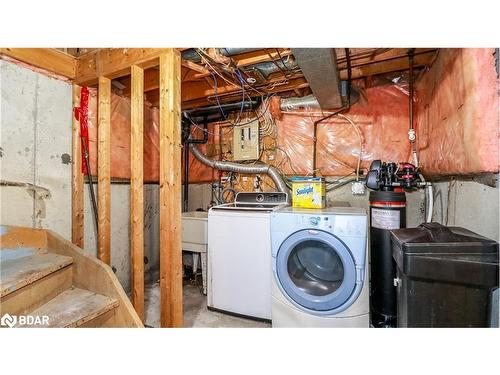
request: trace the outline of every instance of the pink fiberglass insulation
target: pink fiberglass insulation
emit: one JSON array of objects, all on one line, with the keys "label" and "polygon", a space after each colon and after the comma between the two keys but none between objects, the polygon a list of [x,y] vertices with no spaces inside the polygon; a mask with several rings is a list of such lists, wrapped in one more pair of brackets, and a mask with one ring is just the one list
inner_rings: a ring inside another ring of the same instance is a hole
[{"label": "pink fiberglass insulation", "polygon": [[[130,110],[131,106],[129,98],[122,97],[113,93],[111,97],[111,177],[119,179],[130,179],[130,131],[131,127],[130,118]],[[144,182],[157,182],[159,178],[159,113],[158,109],[145,104],[144,109]],[[90,89],[88,126],[89,130],[89,139],[90,143],[89,147],[91,171],[93,175],[97,175],[97,148],[96,144],[97,134],[97,89]]]},{"label": "pink fiberglass insulation", "polygon": [[[363,150],[361,168],[367,169],[373,159],[393,160],[402,161],[408,158],[410,147],[406,137],[408,124],[408,97],[400,88],[394,85],[368,88],[359,102],[353,105],[345,115],[352,119],[360,130]],[[271,161],[269,157],[263,158],[271,164],[277,164],[288,175],[306,175],[312,173],[312,152],[313,122],[327,114],[314,109],[297,112],[285,112],[273,111],[278,131],[276,144],[265,148],[274,151],[275,157]],[[359,153],[359,138],[354,128],[342,118],[334,118],[321,123],[318,128],[317,166],[321,174],[327,176],[337,176],[346,175],[354,171]],[[111,102],[111,174],[114,179],[130,179],[130,100],[112,93]],[[159,145],[158,110],[146,105],[144,127],[144,181],[157,183],[159,174]],[[90,159],[93,174],[97,175],[97,150],[96,146],[97,128],[97,90],[90,89],[89,116]],[[218,172],[200,163],[190,154],[190,182],[205,182],[212,181],[218,177]],[[201,150],[214,158],[219,159],[218,135],[220,123],[209,124],[209,139],[207,145],[197,145]],[[232,143],[232,132],[226,128],[222,131],[224,143]],[[194,129],[194,138],[202,138],[202,133]],[[275,101],[280,101],[276,96]]]},{"label": "pink fiberglass insulation", "polygon": [[[407,139],[408,121],[408,97],[404,90],[394,85],[388,85],[365,89],[362,98],[343,114],[352,120],[360,131],[362,144],[361,169],[367,169],[373,159],[403,161],[407,160],[410,152],[410,146]],[[317,139],[317,166],[319,174],[326,176],[338,176],[350,174],[355,169],[360,150],[358,134],[352,125],[344,119],[337,117],[318,123]],[[278,129],[278,145],[291,157],[294,173],[289,165],[283,168],[287,174],[312,174],[313,140],[313,123],[329,113],[322,113],[315,109],[310,109],[306,111],[294,112],[282,112],[281,118],[276,118]]]},{"label": "pink fiberglass insulation", "polygon": [[416,84],[418,99],[416,118],[416,125],[420,165],[425,173],[430,175],[447,174],[471,174],[485,172],[499,172],[499,108],[498,79],[496,73],[493,53],[495,49],[442,49],[433,65]]}]

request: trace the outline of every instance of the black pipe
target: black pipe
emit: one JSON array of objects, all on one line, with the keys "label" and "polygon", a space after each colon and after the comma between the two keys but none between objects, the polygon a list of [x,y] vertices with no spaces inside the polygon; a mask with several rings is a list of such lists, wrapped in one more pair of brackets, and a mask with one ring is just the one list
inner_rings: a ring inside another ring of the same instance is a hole
[{"label": "black pipe", "polygon": [[189,196],[189,144],[188,142],[184,142],[183,148],[184,164],[184,186],[183,207],[183,212],[187,212],[188,210]]},{"label": "black pipe", "polygon": [[84,160],[86,165],[87,177],[87,178],[89,182],[89,190],[92,206],[94,216],[96,232],[98,232],[98,213],[96,199],[94,189],[92,176],[90,167],[89,156],[88,152],[84,138],[81,138],[81,142],[84,153]]},{"label": "black pipe", "polygon": [[188,134],[187,141],[185,141],[189,144],[203,144],[207,143],[208,139],[208,119],[206,116],[203,120],[203,138],[201,139],[192,139],[191,131],[191,124],[190,120],[187,120],[185,124],[188,128]]},{"label": "black pipe", "polygon": [[[220,115],[222,119],[221,111],[227,112],[227,113],[235,111],[246,110],[251,110],[256,108],[259,104],[258,100],[249,100],[242,102],[231,103],[211,106],[201,108],[197,108],[183,111],[184,116],[186,116],[190,118],[194,121],[200,118],[210,117],[216,115]],[[212,121],[216,121],[211,118],[210,119]]]},{"label": "black pipe", "polygon": [[318,124],[342,112],[349,110],[351,105],[351,97],[350,99],[351,91],[351,84],[352,72],[349,48],[345,48],[346,59],[347,65],[348,81],[347,92],[347,104],[340,109],[318,120],[313,123],[313,176],[316,177],[316,167],[317,163],[316,159],[317,149],[317,128]]},{"label": "black pipe", "polygon": [[184,143],[183,144],[184,170],[184,183],[183,190],[184,188],[183,199],[183,211],[188,212],[189,198],[189,144],[206,144],[208,141],[208,118],[206,115],[203,120],[203,139],[192,139],[191,130],[191,119],[187,119],[183,120],[183,124],[186,128],[184,133],[186,134]]}]

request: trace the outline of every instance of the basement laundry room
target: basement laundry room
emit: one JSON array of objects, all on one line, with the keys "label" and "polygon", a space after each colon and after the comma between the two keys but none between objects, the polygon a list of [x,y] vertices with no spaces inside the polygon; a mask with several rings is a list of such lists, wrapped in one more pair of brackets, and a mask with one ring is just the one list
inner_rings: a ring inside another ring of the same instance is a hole
[{"label": "basement laundry room", "polygon": [[0,48],[1,202],[0,235],[1,327],[280,328],[367,328],[499,327],[499,48],[315,48],[279,47],[94,48]]}]

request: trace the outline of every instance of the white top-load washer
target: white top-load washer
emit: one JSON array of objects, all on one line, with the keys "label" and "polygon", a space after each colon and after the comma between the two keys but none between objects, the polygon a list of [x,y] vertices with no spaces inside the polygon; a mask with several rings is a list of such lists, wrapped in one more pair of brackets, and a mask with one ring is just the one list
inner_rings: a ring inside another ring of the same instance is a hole
[{"label": "white top-load washer", "polygon": [[286,207],[273,212],[271,216],[272,262],[273,269],[272,296],[272,327],[369,327],[369,295],[367,249],[367,215],[364,209],[348,207],[332,207],[324,209],[305,209]]},{"label": "white top-load washer", "polygon": [[271,320],[271,282],[272,278],[270,224],[270,213],[280,207],[287,204],[287,194],[278,192],[248,193],[237,193],[234,203],[220,205],[210,208],[208,215],[208,275],[207,305],[209,309],[251,318],[265,320]]}]

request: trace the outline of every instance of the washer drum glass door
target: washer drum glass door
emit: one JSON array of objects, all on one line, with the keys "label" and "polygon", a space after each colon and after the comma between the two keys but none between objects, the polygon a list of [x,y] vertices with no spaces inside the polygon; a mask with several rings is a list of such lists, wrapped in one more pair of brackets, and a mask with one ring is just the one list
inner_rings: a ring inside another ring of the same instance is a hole
[{"label": "washer drum glass door", "polygon": [[345,244],[333,234],[319,230],[301,230],[291,235],[281,244],[276,257],[276,274],[280,287],[284,292],[294,303],[315,313],[320,314],[332,313],[332,310],[343,310],[348,307],[344,305],[352,294],[356,286],[356,273],[355,264],[351,253]]}]

